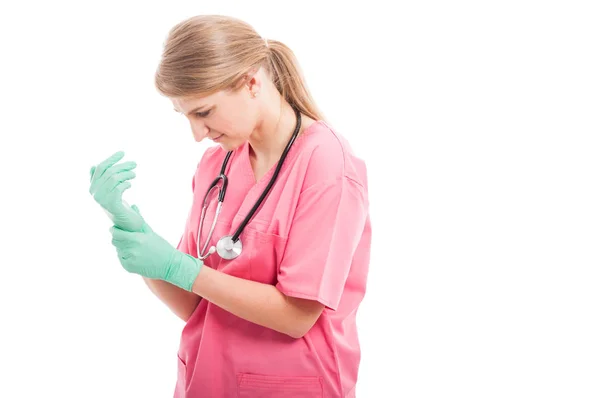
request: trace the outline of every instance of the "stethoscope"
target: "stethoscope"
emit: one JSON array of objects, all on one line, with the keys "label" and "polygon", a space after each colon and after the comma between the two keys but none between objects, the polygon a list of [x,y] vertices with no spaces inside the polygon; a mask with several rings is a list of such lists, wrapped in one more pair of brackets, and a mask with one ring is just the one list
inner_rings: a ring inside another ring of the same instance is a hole
[{"label": "stethoscope", "polygon": [[[211,246],[206,252],[219,216],[225,196],[228,182],[228,178],[225,174],[225,170],[233,151],[229,151],[226,155],[219,174],[210,185],[204,197],[203,204],[197,238],[197,254],[199,259],[203,260],[216,251],[221,258],[228,260],[238,257],[242,251],[242,243],[240,237],[241,233],[261,204],[273,185],[288,153],[299,132],[301,123],[301,114],[298,109],[293,108],[296,115],[296,124],[295,129],[286,147],[268,184],[257,201],[233,234],[221,237],[218,241],[216,246]],[[207,208],[209,195],[215,187],[219,189],[218,196],[218,201],[213,221],[205,243],[201,251],[200,248],[200,239]]]}]

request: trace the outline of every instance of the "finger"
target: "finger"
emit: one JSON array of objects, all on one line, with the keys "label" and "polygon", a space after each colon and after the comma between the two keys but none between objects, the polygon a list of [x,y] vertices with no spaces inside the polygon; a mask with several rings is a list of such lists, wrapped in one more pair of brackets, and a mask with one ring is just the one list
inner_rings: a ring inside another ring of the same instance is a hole
[{"label": "finger", "polygon": [[133,169],[137,167],[137,163],[134,161],[127,161],[110,167],[109,171],[112,172],[117,173],[123,171],[128,171]]},{"label": "finger", "polygon": [[113,175],[105,182],[101,188],[102,192],[111,192],[120,184],[127,181],[136,178],[136,173],[132,171],[124,171]]},{"label": "finger", "polygon": [[92,191],[102,186],[115,175],[124,172],[128,172],[132,170],[137,167],[136,163],[132,161],[128,161],[118,165],[113,166],[106,170],[102,176],[94,179],[92,183]]},{"label": "finger", "polygon": [[132,258],[127,256],[123,256],[119,255],[119,261],[122,266],[124,270],[130,273],[133,273],[134,267],[132,267],[132,262],[135,260]]},{"label": "finger", "polygon": [[135,241],[135,240],[137,233],[135,232],[131,232],[123,230],[115,226],[111,226],[109,230],[113,238],[114,243],[115,242],[126,242]]},{"label": "finger", "polygon": [[94,179],[98,179],[99,178],[103,175],[105,171],[116,163],[124,157],[124,152],[122,151],[118,151],[100,163],[96,168]]},{"label": "finger", "polygon": [[117,249],[116,251],[119,258],[119,259],[123,260],[127,260],[131,258],[133,256],[132,253],[127,250],[125,250]]},{"label": "finger", "polygon": [[[142,228],[142,232],[152,232],[152,229],[144,220]],[[130,206],[133,211],[135,211],[143,220],[143,217],[137,205],[134,204]]]},{"label": "finger", "polygon": [[122,196],[124,191],[127,189],[129,189],[131,186],[131,182],[127,181],[125,181],[123,182],[118,184],[113,190],[115,192],[119,194],[119,196]]},{"label": "finger", "polygon": [[132,249],[136,246],[136,242],[132,240],[120,240],[114,237],[111,241],[111,243],[117,250],[121,250],[123,251],[128,249]]}]

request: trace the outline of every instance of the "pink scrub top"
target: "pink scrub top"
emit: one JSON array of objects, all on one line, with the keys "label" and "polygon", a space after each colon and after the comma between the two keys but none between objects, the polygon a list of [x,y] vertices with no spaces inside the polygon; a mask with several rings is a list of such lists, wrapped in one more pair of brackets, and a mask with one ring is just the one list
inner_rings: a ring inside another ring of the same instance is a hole
[{"label": "pink scrub top", "polygon": [[[305,129],[296,139],[269,194],[241,235],[244,250],[235,260],[223,260],[215,252],[205,260],[205,265],[231,275],[276,286],[285,295],[318,301],[326,306],[315,325],[302,338],[295,338],[239,318],[202,298],[183,329],[178,354],[178,372],[174,398],[201,398],[291,398],[354,397],[360,358],[360,350],[356,324],[356,312],[365,294],[371,242],[371,225],[368,211],[367,176],[364,162],[353,154],[346,140],[323,121],[317,121]],[[233,152],[226,171],[229,181],[222,209],[211,240],[213,246],[223,235],[231,235],[250,210],[268,183],[276,165],[256,183],[249,157],[249,147],[247,143]],[[198,166],[193,181],[193,204],[178,249],[197,258],[197,234],[204,195],[209,185],[219,173],[226,152],[219,145],[206,150]],[[213,221],[216,199],[214,195],[207,212],[201,239],[202,247]]]}]

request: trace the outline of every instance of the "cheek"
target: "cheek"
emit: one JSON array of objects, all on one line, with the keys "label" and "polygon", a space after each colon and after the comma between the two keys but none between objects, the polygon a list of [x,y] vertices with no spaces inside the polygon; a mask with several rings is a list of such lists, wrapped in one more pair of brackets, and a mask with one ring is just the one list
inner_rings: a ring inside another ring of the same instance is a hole
[{"label": "cheek", "polygon": [[233,138],[238,137],[241,135],[240,127],[243,127],[243,123],[240,121],[238,116],[232,114],[221,117],[217,122],[216,120],[213,126],[213,129],[228,136]]},{"label": "cheek", "polygon": [[228,97],[220,103],[218,115],[215,115],[215,122],[214,129],[226,134],[233,138],[242,139],[248,139],[255,127],[256,123],[256,112],[257,102],[249,98],[242,93],[236,93]]},{"label": "cheek", "polygon": [[228,115],[220,118],[219,126],[215,125],[214,128],[220,132],[224,133],[233,138],[238,138],[247,139],[250,135],[254,127],[253,124],[253,119],[251,114],[247,112],[236,112],[232,112]]}]

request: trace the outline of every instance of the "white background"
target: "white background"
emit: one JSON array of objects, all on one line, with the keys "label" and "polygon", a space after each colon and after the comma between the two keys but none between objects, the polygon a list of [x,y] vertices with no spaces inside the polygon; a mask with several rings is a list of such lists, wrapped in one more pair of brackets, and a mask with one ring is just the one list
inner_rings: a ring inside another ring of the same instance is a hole
[{"label": "white background", "polygon": [[333,125],[348,138],[369,169],[374,237],[367,295],[358,315],[362,354],[357,397],[600,397],[600,188],[600,77],[600,15],[590,1],[406,2],[392,6],[379,2],[211,2],[41,2],[3,3],[0,10],[2,102],[0,121],[2,240],[1,260],[0,397],[170,397],[176,378],[176,352],[183,323],[150,293],[141,280],[121,269],[110,241],[108,219],[88,194],[89,168],[119,149],[138,164],[136,180],[124,199],[138,205],[155,230],[175,245],[179,239],[191,201],[191,178],[206,144],[195,144],[187,123],[153,87],[153,76],[168,29],[184,18],[201,13],[226,13],[249,21],[263,36],[287,43],[298,56],[312,92]]}]

